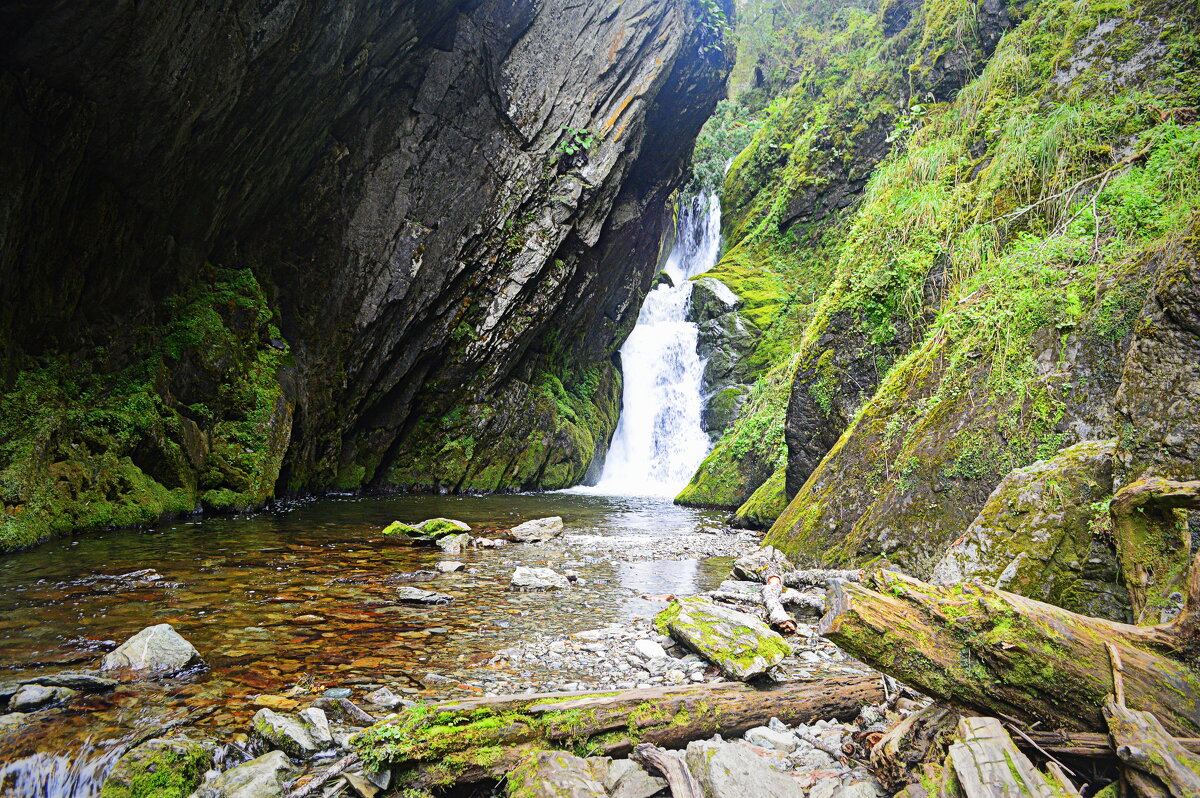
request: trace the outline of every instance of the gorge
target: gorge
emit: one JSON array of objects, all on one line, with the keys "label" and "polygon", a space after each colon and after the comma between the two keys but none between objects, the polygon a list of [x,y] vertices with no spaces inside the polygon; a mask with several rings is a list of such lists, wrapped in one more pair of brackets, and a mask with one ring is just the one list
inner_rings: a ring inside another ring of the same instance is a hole
[{"label": "gorge", "polygon": [[[0,795],[28,798],[370,798],[437,795],[848,798],[999,795],[1173,796],[1200,795],[1200,8],[1196,0],[243,0],[225,4],[0,0],[0,343]],[[133,667],[174,652],[187,662]]]}]

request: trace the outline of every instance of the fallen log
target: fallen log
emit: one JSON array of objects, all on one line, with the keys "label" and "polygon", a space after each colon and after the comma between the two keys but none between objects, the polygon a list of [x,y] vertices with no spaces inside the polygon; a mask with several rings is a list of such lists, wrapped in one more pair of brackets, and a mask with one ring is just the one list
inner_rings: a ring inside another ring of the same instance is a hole
[{"label": "fallen log", "polygon": [[1142,778],[1133,782],[1143,796],[1153,796],[1165,793],[1173,798],[1193,798],[1200,795],[1200,757],[1191,753],[1169,736],[1153,714],[1130,709],[1110,696],[1104,707],[1104,712],[1118,757],[1127,766],[1152,779],[1148,784]]},{"label": "fallen log", "polygon": [[960,719],[957,734],[959,739],[949,746],[947,761],[953,768],[958,788],[969,798],[1004,798],[1008,796],[1027,798],[1062,798],[1080,795],[1072,786],[1068,792],[1061,782],[1054,786],[1018,749],[996,718],[974,717]]},{"label": "fallen log", "polygon": [[551,748],[572,751],[581,756],[625,756],[640,742],[664,748],[683,748],[689,741],[719,734],[736,736],[775,717],[790,725],[833,717],[849,721],[866,705],[885,700],[879,675],[849,673],[810,681],[781,683],[764,689],[736,682],[603,693],[554,693],[470,699],[415,706],[354,736],[352,745],[371,768],[394,767],[403,787],[426,788],[468,783],[502,776],[530,752]]},{"label": "fallen log", "polygon": [[827,593],[828,611],[820,623],[820,633],[862,661],[939,700],[978,713],[1014,719],[1027,725],[1040,720],[1044,727],[1096,732],[1107,728],[1101,709],[1108,694],[1115,691],[1108,642],[1120,653],[1126,700],[1131,707],[1154,713],[1174,736],[1195,736],[1200,730],[1200,672],[1174,657],[1182,652],[1179,626],[1140,627],[1079,615],[1055,606],[996,589],[972,585],[933,586],[900,574],[878,571],[867,575],[862,584],[837,583]]},{"label": "fallen log", "polygon": [[704,798],[703,790],[689,769],[681,756],[648,743],[639,743],[630,758],[652,770],[659,772],[667,781],[672,798]]},{"label": "fallen log", "polygon": [[1200,481],[1182,482],[1153,477],[1135,481],[1117,492],[1110,505],[1114,540],[1135,618],[1139,623],[1149,613],[1160,608],[1169,594],[1181,587],[1188,572],[1190,544],[1190,537],[1180,511],[1188,509],[1200,509]]},{"label": "fallen log", "polygon": [[798,628],[796,622],[786,611],[781,600],[781,594],[783,590],[783,583],[778,564],[773,563],[768,569],[764,586],[762,590],[762,600],[766,610],[769,625],[782,633],[789,634],[794,634]]},{"label": "fallen log", "polygon": [[[1025,740],[1019,736],[1014,740],[1019,748],[1044,751],[1057,756],[1068,756],[1088,758],[1109,758],[1117,756],[1109,734],[1096,732],[1080,732],[1027,730],[1022,733],[1029,740]],[[1173,737],[1174,742],[1193,754],[1200,754],[1200,738],[1194,737],[1185,738]]]}]

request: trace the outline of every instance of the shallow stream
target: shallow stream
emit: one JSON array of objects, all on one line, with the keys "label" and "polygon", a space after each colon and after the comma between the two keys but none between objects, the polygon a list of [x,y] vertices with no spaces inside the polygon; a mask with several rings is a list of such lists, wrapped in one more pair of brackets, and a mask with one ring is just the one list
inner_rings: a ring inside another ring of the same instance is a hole
[{"label": "shallow stream", "polygon": [[[0,681],[62,669],[94,667],[105,649],[151,624],[169,623],[196,646],[210,668],[181,678],[126,684],[111,693],[79,697],[66,709],[31,713],[14,733],[0,734],[0,789],[5,795],[87,797],[96,793],[105,765],[134,734],[181,722],[227,737],[247,724],[259,695],[311,697],[329,688],[350,687],[356,696],[381,684],[414,697],[438,697],[417,681],[429,672],[452,676],[469,693],[473,676],[496,652],[537,632],[574,632],[653,613],[664,605],[641,597],[713,589],[728,572],[728,558],[690,558],[683,541],[699,531],[719,537],[720,514],[673,506],[668,500],[552,493],[479,497],[330,498],[248,518],[217,518],[178,522],[149,532],[118,531],[61,539],[0,560]],[[467,550],[455,557],[381,536],[380,530],[393,519],[458,518],[481,532],[552,514],[564,517],[565,537],[547,544],[515,544],[496,550]],[[587,585],[566,591],[529,593],[512,590],[508,582],[517,564],[576,569]],[[396,588],[405,583],[454,595],[455,601],[441,607],[397,603]],[[468,571],[410,583],[408,575],[445,559],[460,560]],[[529,672],[511,675],[543,686],[550,675]]]}]

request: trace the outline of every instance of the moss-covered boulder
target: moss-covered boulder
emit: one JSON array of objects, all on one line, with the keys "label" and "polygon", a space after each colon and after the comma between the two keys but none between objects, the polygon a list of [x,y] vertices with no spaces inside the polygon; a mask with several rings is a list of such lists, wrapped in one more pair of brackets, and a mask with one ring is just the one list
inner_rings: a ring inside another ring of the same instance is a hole
[{"label": "moss-covered boulder", "polygon": [[1064,449],[1054,457],[1011,472],[997,487],[963,537],[952,546],[933,570],[932,584],[977,581],[1044,601],[1082,614],[1122,621],[1129,620],[1129,598],[1120,580],[1112,539],[1108,503],[1112,490],[1114,440],[1084,442]]},{"label": "moss-covered boulder", "polygon": [[417,543],[435,544],[439,539],[452,535],[458,535],[470,532],[472,527],[461,521],[444,518],[436,518],[423,521],[415,525],[410,525],[396,520],[382,530],[384,536],[401,536]]},{"label": "moss-covered boulder", "polygon": [[668,634],[714,664],[728,677],[745,681],[761,675],[791,653],[791,649],[782,637],[757,618],[720,605],[704,597],[687,597],[675,600],[655,618],[655,625],[661,632]]},{"label": "moss-covered boulder", "polygon": [[186,798],[202,783],[205,774],[213,765],[213,749],[211,745],[181,737],[155,738],[131,749],[121,756],[107,776],[101,789],[100,798]]}]

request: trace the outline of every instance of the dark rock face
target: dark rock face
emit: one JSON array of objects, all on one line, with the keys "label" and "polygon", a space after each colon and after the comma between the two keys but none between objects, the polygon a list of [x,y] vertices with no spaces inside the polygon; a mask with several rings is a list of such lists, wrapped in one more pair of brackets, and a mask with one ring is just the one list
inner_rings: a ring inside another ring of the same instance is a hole
[{"label": "dark rock face", "polygon": [[[5,452],[7,518],[24,507],[40,519],[32,532],[5,528],[0,546],[73,527],[145,522],[193,506],[254,506],[276,492],[386,484],[459,490],[561,486],[579,479],[614,429],[621,381],[610,356],[625,337],[655,270],[670,195],[691,142],[720,92],[728,57],[704,37],[697,7],[685,2],[534,3],[529,0],[468,0],[238,3],[232,8],[64,2],[0,6],[0,137],[13,157],[0,177],[8,201],[0,212],[0,274],[9,288],[0,316],[7,416],[50,361],[67,363],[71,383],[95,383],[91,395],[116,396],[113,376],[138,363],[156,434],[67,429],[61,419],[46,422],[48,442]],[[108,502],[143,494],[118,516],[77,515],[64,522],[61,506],[91,490],[99,465],[62,479],[81,440],[109,469]],[[150,341],[167,339],[180,301],[210,284],[245,286],[230,302],[212,301],[173,346],[157,349]],[[206,361],[218,321],[235,357]],[[561,151],[591,136],[595,144],[572,156]],[[255,453],[254,462],[236,463],[226,451]],[[54,376],[69,404],[81,395]],[[235,398],[225,385],[250,385]]]}]

